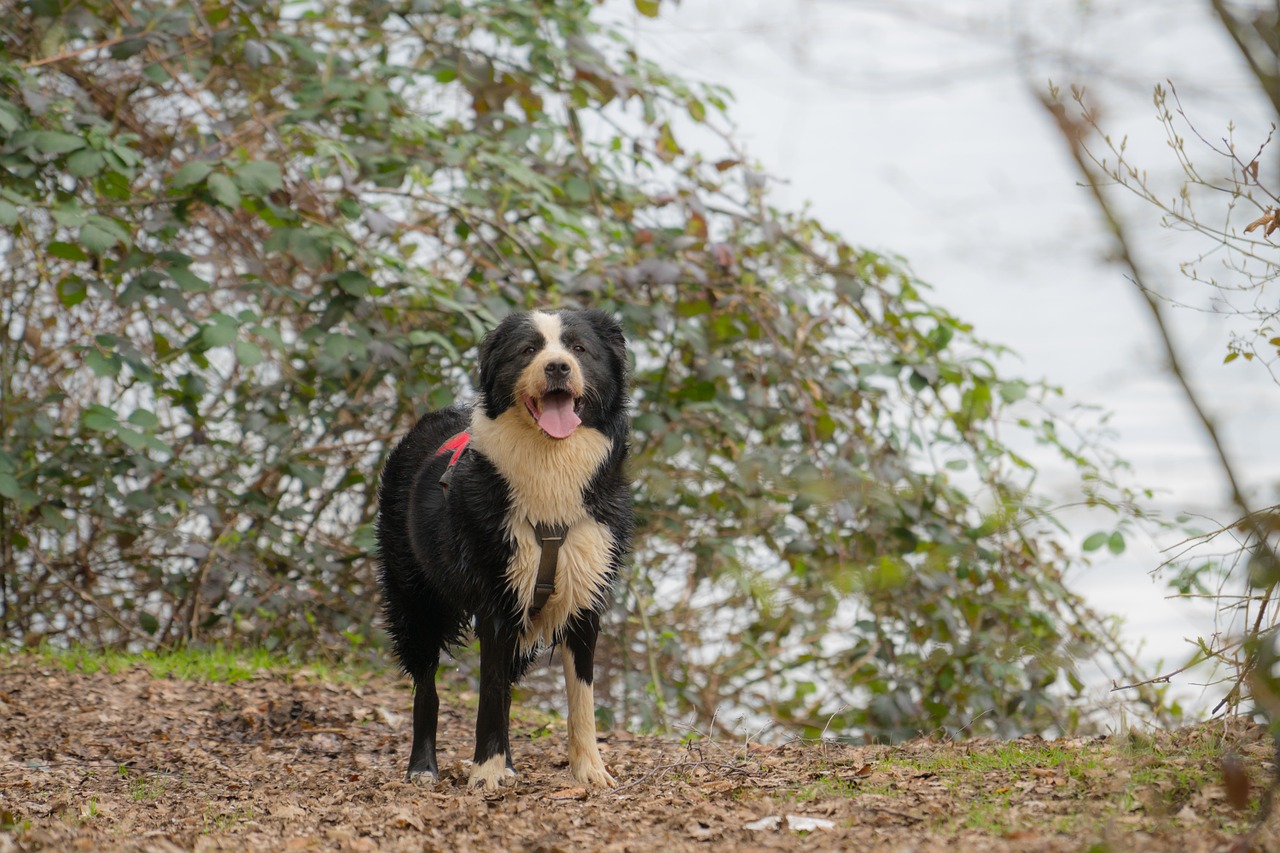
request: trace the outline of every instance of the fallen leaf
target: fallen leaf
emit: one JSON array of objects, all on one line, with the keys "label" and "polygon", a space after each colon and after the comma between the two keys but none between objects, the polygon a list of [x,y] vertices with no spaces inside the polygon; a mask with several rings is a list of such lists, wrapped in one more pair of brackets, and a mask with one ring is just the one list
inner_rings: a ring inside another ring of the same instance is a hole
[{"label": "fallen leaf", "polygon": [[1250,782],[1242,761],[1239,756],[1233,753],[1229,753],[1223,756],[1221,764],[1224,786],[1228,801],[1232,807],[1243,810],[1249,807],[1250,799]]},{"label": "fallen leaf", "polygon": [[424,831],[424,825],[421,819],[415,815],[407,812],[400,812],[391,818],[391,825],[398,827],[412,827],[420,832]]},{"label": "fallen leaf", "polygon": [[558,790],[547,795],[548,799],[561,800],[584,800],[588,798],[588,793],[585,787],[574,787]]},{"label": "fallen leaf", "polygon": [[826,819],[792,814],[788,814],[786,817],[788,828],[795,832],[809,832],[821,829],[831,829],[835,828],[835,822]]},{"label": "fallen leaf", "polygon": [[780,815],[770,815],[748,823],[744,824],[743,828],[747,830],[756,831],[774,830],[780,827],[782,819]]}]

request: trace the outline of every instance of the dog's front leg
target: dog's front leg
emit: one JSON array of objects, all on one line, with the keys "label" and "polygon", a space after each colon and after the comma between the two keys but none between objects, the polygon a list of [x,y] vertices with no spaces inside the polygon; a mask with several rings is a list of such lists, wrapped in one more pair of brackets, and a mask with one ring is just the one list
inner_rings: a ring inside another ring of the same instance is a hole
[{"label": "dog's front leg", "polygon": [[617,783],[605,766],[597,746],[593,684],[594,654],[599,628],[599,616],[594,612],[576,617],[564,638],[563,663],[568,704],[569,763],[572,777],[582,784],[599,787],[614,787]]},{"label": "dog's front leg", "polygon": [[512,627],[493,617],[481,617],[478,626],[480,644],[481,666],[475,754],[469,781],[471,787],[495,790],[504,785],[514,784],[516,777],[511,760],[509,742],[509,717],[516,639]]}]

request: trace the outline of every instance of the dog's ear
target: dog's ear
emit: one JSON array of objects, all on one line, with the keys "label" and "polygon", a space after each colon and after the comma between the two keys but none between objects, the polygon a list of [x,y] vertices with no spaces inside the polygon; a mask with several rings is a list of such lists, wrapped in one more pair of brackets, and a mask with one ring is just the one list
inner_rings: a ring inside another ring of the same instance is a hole
[{"label": "dog's ear", "polygon": [[495,381],[496,367],[496,357],[495,352],[500,337],[498,333],[501,325],[489,330],[481,340],[478,364],[478,381],[479,389],[487,401],[492,400],[493,385]]},{"label": "dog's ear", "polygon": [[629,372],[629,367],[625,337],[620,323],[611,315],[599,309],[590,309],[588,313],[592,325],[609,348],[611,353],[624,373]]}]

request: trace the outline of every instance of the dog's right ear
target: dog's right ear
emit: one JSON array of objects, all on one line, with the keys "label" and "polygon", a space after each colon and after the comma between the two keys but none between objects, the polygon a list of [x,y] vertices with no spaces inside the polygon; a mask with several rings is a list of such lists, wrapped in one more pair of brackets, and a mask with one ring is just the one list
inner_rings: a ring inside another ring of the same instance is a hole
[{"label": "dog's right ear", "polygon": [[496,371],[496,361],[495,352],[499,338],[498,331],[500,326],[489,330],[481,340],[478,364],[478,383],[479,389],[487,401],[491,400]]}]

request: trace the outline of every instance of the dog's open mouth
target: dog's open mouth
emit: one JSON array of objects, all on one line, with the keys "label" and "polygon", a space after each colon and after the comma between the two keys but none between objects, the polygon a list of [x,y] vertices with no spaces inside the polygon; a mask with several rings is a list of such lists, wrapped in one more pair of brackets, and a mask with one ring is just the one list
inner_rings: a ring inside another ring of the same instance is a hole
[{"label": "dog's open mouth", "polygon": [[562,439],[569,437],[581,422],[578,412],[582,403],[581,398],[575,398],[568,390],[549,391],[540,398],[528,397],[524,400],[526,407],[537,424],[545,433],[553,438]]}]

